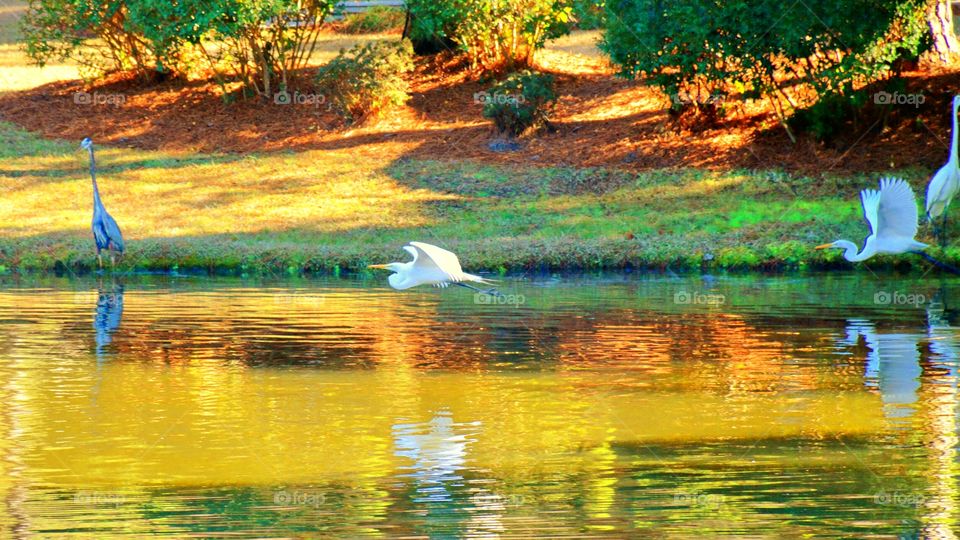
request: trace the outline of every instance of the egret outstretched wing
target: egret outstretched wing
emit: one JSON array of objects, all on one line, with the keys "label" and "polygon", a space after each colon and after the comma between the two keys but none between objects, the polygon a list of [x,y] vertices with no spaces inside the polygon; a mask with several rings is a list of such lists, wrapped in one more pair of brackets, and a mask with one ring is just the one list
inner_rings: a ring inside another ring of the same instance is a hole
[{"label": "egret outstretched wing", "polygon": [[879,191],[872,189],[865,189],[860,192],[864,218],[870,226],[871,234],[877,234],[879,227],[878,219],[880,200],[881,195]]},{"label": "egret outstretched wing", "polygon": [[465,276],[457,256],[451,252],[433,245],[414,241],[403,247],[414,256],[414,267],[423,272],[437,273],[444,276],[444,280],[452,282],[460,282],[465,280]]},{"label": "egret outstretched wing", "polygon": [[877,213],[877,225],[874,231],[878,238],[896,237],[913,239],[918,231],[918,213],[914,193],[911,187],[905,180],[898,178],[884,178],[880,180],[879,202]]}]

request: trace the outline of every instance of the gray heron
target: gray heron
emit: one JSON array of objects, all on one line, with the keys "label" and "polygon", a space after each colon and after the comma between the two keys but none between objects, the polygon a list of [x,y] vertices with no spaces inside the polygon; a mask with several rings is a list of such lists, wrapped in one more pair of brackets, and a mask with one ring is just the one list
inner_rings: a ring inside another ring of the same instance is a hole
[{"label": "gray heron", "polygon": [[125,248],[121,231],[116,221],[107,211],[104,207],[99,192],[96,177],[96,171],[93,141],[88,137],[81,142],[81,148],[89,151],[90,165],[90,173],[92,181],[94,202],[92,225],[92,230],[94,237],[99,268],[103,267],[101,251],[106,250],[110,253],[111,264],[115,265],[115,253],[123,254]]}]

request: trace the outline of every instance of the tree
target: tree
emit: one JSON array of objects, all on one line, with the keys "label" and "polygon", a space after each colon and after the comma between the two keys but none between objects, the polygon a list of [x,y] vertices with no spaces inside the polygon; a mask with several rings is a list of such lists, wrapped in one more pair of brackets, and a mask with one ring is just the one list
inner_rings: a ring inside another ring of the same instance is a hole
[{"label": "tree", "polygon": [[109,0],[98,2],[86,0],[31,0],[28,11],[22,22],[27,53],[39,64],[57,58],[72,58],[96,72],[131,70],[143,76],[156,72],[184,71],[190,67],[189,52],[198,52],[215,71],[223,65],[258,93],[268,95],[283,89],[292,71],[304,66],[315,47],[324,18],[333,10],[335,0]]},{"label": "tree", "polygon": [[786,118],[795,110],[825,95],[850,96],[856,88],[891,73],[891,65],[903,55],[916,55],[925,44],[927,32],[922,15],[927,0],[827,0],[791,3],[780,0],[751,0],[666,2],[662,0],[613,0],[607,3],[606,27],[601,45],[627,78],[643,75],[674,98],[674,103],[686,103],[697,107],[714,105],[717,94],[741,99],[768,98],[786,128]]},{"label": "tree", "polygon": [[472,68],[490,71],[511,71],[528,67],[532,64],[535,52],[542,47],[546,40],[568,32],[572,21],[572,0],[408,0],[409,21],[409,37],[415,43],[438,43],[451,42],[470,59]]},{"label": "tree", "polygon": [[926,18],[932,40],[932,49],[938,56],[941,61],[946,63],[952,61],[960,52],[960,44],[954,31],[951,11],[950,0],[932,0],[927,4]]}]

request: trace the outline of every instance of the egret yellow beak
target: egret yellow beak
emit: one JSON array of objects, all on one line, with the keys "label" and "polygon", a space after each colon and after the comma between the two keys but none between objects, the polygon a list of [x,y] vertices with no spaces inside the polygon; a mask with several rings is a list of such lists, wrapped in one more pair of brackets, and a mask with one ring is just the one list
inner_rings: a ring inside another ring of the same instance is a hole
[{"label": "egret yellow beak", "polygon": [[829,248],[833,247],[833,244],[831,243],[827,243],[829,244],[824,244],[816,246],[815,247],[816,250]]},{"label": "egret yellow beak", "polygon": [[372,264],[367,266],[367,268],[374,269],[387,269],[387,265],[385,264]]}]

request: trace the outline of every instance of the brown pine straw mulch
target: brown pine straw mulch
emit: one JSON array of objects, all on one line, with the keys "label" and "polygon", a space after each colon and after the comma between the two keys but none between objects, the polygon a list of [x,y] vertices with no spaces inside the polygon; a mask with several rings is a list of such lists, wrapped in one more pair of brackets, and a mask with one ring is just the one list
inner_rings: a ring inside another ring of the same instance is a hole
[{"label": "brown pine straw mulch", "polygon": [[[435,159],[470,159],[484,162],[523,165],[603,166],[631,170],[695,167],[711,169],[781,169],[805,174],[875,172],[914,166],[933,171],[946,161],[950,136],[949,115],[951,96],[960,89],[960,70],[948,69],[905,72],[906,92],[923,92],[925,102],[916,108],[910,105],[889,106],[875,121],[851,126],[831,144],[818,143],[806,135],[793,144],[764,103],[730,104],[728,115],[710,125],[688,124],[668,113],[669,100],[655,89],[638,82],[619,79],[601,59],[554,53],[542,56],[539,67],[556,75],[559,99],[551,121],[556,130],[523,137],[520,151],[500,153],[489,150],[488,143],[495,138],[490,122],[481,117],[482,105],[475,101],[474,94],[490,86],[454,69],[449,58],[423,58],[410,78],[412,97],[406,106],[354,127],[346,127],[324,106],[275,104],[272,100],[254,98],[224,103],[218,86],[208,81],[167,81],[148,85],[122,76],[112,76],[90,88],[80,81],[62,81],[0,96],[0,118],[51,138],[81,139],[90,136],[102,143],[135,148],[195,152],[266,152],[284,150],[333,149],[350,151],[352,155],[411,157]],[[75,103],[76,92],[124,96],[122,105]],[[301,77],[308,87],[312,70]]]}]

